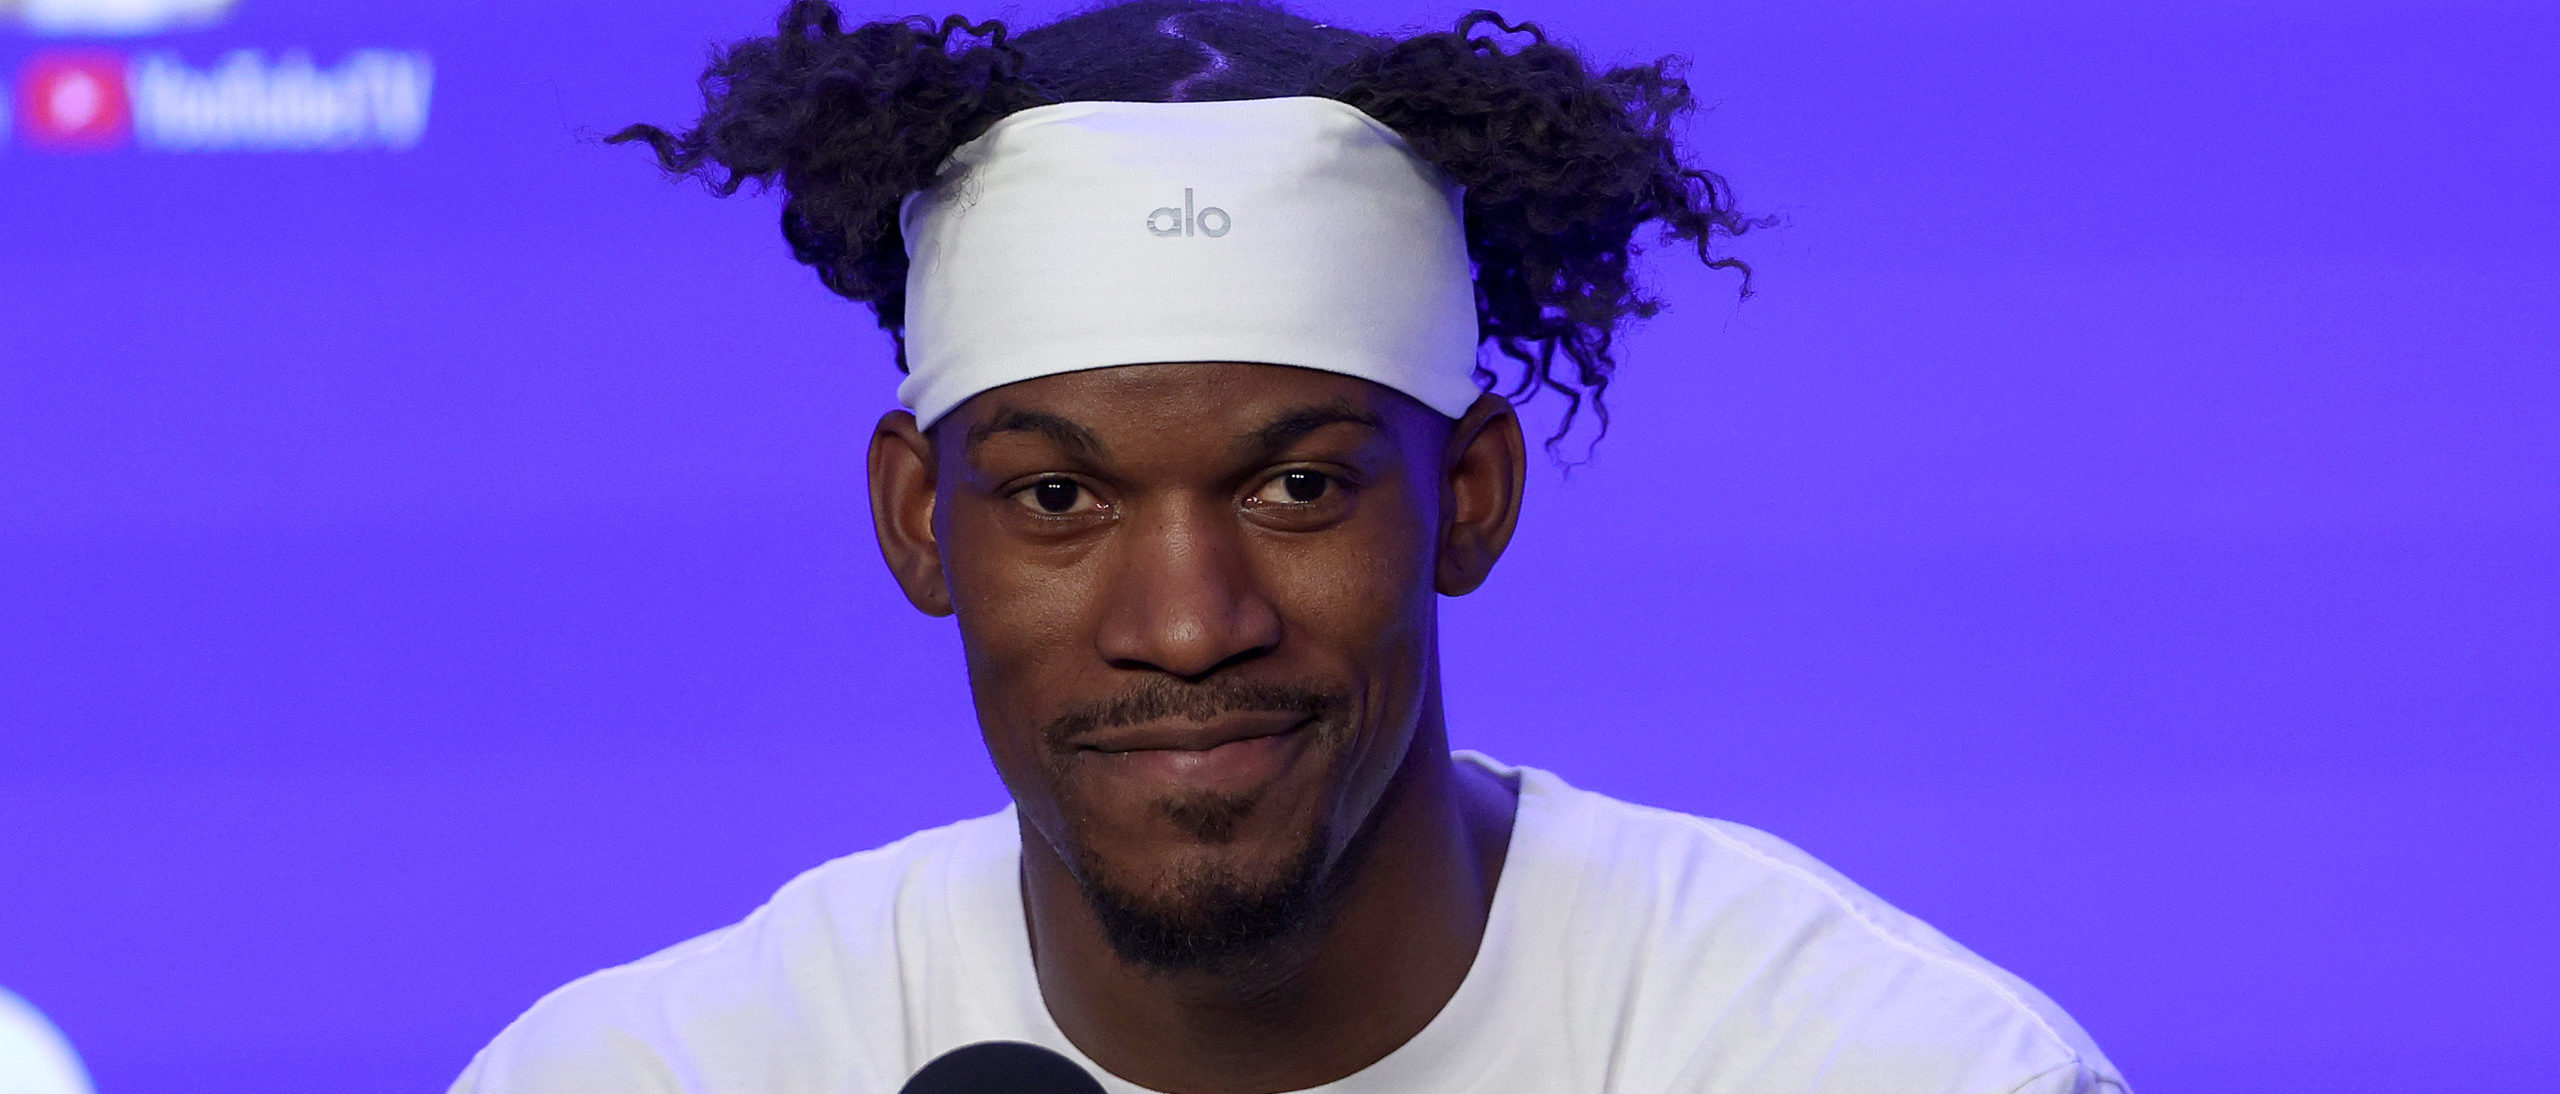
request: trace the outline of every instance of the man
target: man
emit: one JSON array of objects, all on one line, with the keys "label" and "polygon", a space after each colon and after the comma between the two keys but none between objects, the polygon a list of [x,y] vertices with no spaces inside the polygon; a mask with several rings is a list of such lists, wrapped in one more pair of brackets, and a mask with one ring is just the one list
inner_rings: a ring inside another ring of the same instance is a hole
[{"label": "man", "polygon": [[456,1092],[893,1091],[944,1052],[990,1040],[1042,1044],[1127,1092],[2057,1092],[2123,1088],[2097,1048],[2047,999],[1780,842],[1745,828],[1609,801],[1541,771],[1448,751],[1437,667],[1436,599],[1476,589],[1502,554],[1520,510],[1527,446],[1479,346],[1520,367],[1514,394],[1545,388],[1598,410],[1616,322],[1652,309],[1626,279],[1631,234],[1648,221],[1699,247],[1743,227],[1718,179],[1683,164],[1667,133],[1687,90],[1657,65],[1590,74],[1571,53],[1481,15],[1448,34],[1374,39],[1257,5],[1140,0],[1009,37],[998,27],[877,23],[846,31],[825,3],[795,4],[775,37],[740,44],[714,63],[705,118],[685,135],[635,126],[671,170],[783,185],[785,235],[834,290],[874,305],[909,371],[869,450],[873,516],[885,561],[917,609],[957,617],[981,731],[1014,807],[818,867],[735,927],[569,985],[538,1004],[473,1061]]}]

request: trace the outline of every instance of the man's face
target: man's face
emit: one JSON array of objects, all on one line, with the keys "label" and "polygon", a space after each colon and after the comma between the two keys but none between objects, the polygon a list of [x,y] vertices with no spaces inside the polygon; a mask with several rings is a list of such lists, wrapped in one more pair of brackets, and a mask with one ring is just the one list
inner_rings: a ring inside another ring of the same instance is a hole
[{"label": "man's face", "polygon": [[1451,422],[1388,388],[1335,374],[1256,364],[1165,364],[1104,369],[1038,378],[977,395],[934,427],[934,530],[986,743],[1026,822],[1057,851],[1130,957],[1162,964],[1196,963],[1269,940],[1305,917],[1404,760],[1420,719],[1434,662],[1434,572]]}]

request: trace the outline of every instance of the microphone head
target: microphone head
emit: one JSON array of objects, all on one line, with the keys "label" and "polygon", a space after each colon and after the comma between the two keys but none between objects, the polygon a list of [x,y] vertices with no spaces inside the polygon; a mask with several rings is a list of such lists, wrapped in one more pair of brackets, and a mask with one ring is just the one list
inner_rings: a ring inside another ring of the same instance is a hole
[{"label": "microphone head", "polygon": [[1057,1052],[1033,1044],[1009,1041],[990,1041],[961,1046],[934,1059],[903,1084],[900,1094],[1106,1094],[1103,1087],[1086,1070]]}]

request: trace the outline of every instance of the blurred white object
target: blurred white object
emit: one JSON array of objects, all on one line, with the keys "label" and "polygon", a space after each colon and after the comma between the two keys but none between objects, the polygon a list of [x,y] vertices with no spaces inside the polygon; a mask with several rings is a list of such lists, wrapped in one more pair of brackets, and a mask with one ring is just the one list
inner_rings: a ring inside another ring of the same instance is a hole
[{"label": "blurred white object", "polygon": [[206,25],[222,20],[237,0],[0,0],[0,13],[14,8],[19,19],[34,33],[49,35],[138,35]]},{"label": "blurred white object", "polygon": [[94,1094],[93,1088],[75,1052],[57,1029],[27,1001],[0,988],[0,1094]]}]

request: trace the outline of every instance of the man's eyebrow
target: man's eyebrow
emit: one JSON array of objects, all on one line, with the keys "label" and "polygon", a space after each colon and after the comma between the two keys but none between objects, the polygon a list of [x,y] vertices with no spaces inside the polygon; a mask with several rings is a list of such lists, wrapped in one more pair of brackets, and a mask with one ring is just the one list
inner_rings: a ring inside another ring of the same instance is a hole
[{"label": "man's eyebrow", "polygon": [[973,451],[981,444],[997,435],[1012,432],[1026,432],[1038,434],[1078,457],[1093,458],[1101,456],[1105,450],[1103,444],[1089,429],[1068,419],[1049,413],[1005,407],[986,421],[971,428],[966,440],[966,449]]},{"label": "man's eyebrow", "polygon": [[1295,409],[1246,435],[1245,444],[1265,458],[1277,454],[1305,436],[1329,425],[1348,423],[1366,426],[1373,430],[1384,431],[1384,421],[1376,414],[1356,407],[1346,401],[1337,401]]}]

